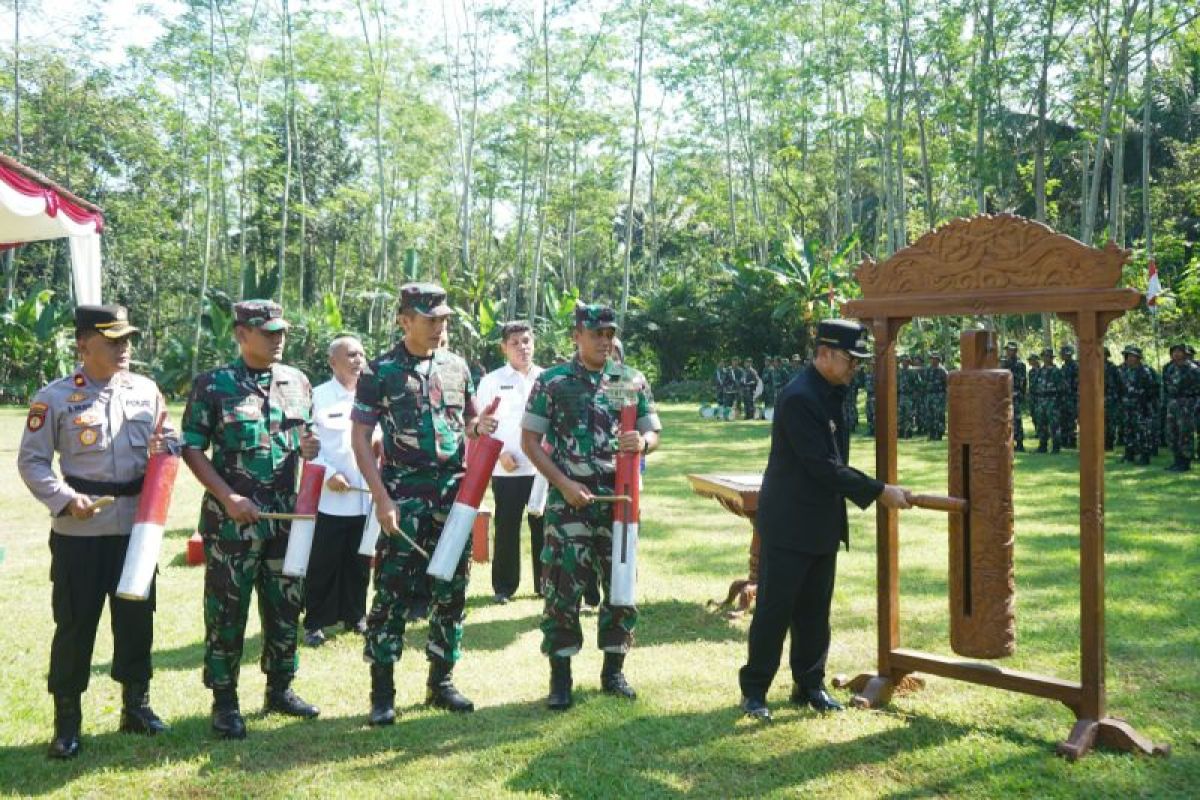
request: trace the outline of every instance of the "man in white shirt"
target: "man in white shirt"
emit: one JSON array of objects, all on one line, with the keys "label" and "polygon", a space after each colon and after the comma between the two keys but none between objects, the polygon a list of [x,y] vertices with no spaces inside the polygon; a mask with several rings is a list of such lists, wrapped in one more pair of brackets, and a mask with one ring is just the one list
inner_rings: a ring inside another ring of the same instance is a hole
[{"label": "man in white shirt", "polygon": [[358,380],[366,362],[363,345],[353,336],[341,336],[331,341],[328,351],[333,378],[313,389],[313,420],[322,441],[322,450],[315,462],[326,466],[326,484],[321,496],[307,579],[304,628],[306,646],[320,646],[326,639],[323,629],[341,622],[346,630],[365,631],[365,606],[369,575],[369,558],[358,554],[358,550],[370,505],[370,494],[357,490],[365,486],[351,449],[351,412]]},{"label": "man in white shirt", "polygon": [[[480,380],[477,393],[478,407],[485,408],[498,396],[501,402],[495,413],[499,426],[494,436],[503,442],[503,448],[494,471],[491,484],[495,507],[495,550],[492,566],[492,584],[496,603],[504,604],[517,592],[520,580],[520,537],[521,517],[529,498],[536,471],[522,451],[520,423],[530,391],[542,369],[533,363],[535,340],[529,323],[520,321],[505,324],[502,330],[501,348],[507,363],[502,367],[487,374]],[[531,560],[536,594],[541,597],[541,552],[543,545],[543,522],[540,516],[528,515],[531,545]]]}]

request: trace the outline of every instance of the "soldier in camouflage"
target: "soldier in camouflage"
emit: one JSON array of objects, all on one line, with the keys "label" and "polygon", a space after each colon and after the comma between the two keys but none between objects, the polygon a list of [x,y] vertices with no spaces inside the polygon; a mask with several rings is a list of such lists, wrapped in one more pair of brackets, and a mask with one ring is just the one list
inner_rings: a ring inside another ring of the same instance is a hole
[{"label": "soldier in camouflage", "polygon": [[1149,465],[1151,450],[1153,408],[1157,398],[1157,384],[1151,370],[1143,364],[1141,348],[1130,344],[1121,351],[1126,361],[1120,369],[1121,387],[1122,426],[1125,448],[1121,461]]},{"label": "soldier in camouflage", "polygon": [[1121,405],[1120,401],[1121,385],[1120,369],[1111,361],[1111,351],[1106,347],[1103,348],[1104,358],[1103,372],[1105,433],[1104,446],[1106,451],[1112,451],[1118,440],[1121,420]]},{"label": "soldier in camouflage", "polygon": [[1041,353],[1042,361],[1036,388],[1031,386],[1032,398],[1039,427],[1037,432],[1039,440],[1038,453],[1046,453],[1048,443],[1052,443],[1052,453],[1060,452],[1063,440],[1062,423],[1063,418],[1062,407],[1064,400],[1065,389],[1061,371],[1054,363],[1054,352],[1052,348],[1044,348]]},{"label": "soldier in camouflage", "polygon": [[1022,418],[1022,409],[1025,404],[1029,388],[1028,378],[1026,365],[1021,360],[1018,354],[1018,346],[1016,342],[1010,341],[1005,344],[1005,354],[1000,363],[1001,368],[1009,370],[1012,375],[1012,388],[1013,426],[1015,451],[1024,453],[1024,434]]},{"label": "soldier in camouflage", "polygon": [[[263,639],[261,667],[267,678],[265,710],[305,718],[318,716],[318,709],[299,698],[290,687],[297,668],[297,621],[303,605],[303,579],[285,576],[281,570],[291,523],[260,518],[260,513],[294,511],[296,475],[300,458],[312,459],[319,453],[319,440],[311,432],[311,383],[301,371],[281,364],[287,325],[279,305],[268,300],[252,300],[234,304],[235,332],[241,355],[230,364],[196,376],[182,422],[183,459],[205,489],[199,527],[206,554],[204,595],[205,643],[203,681],[213,691],[212,728],[221,738],[242,739],[247,731],[239,707],[237,687],[251,593],[257,588]],[[204,454],[211,446],[212,458]]]},{"label": "soldier in camouflage", "polygon": [[[469,548],[465,547],[449,582],[427,577],[428,558],[416,548],[433,553],[455,499],[464,470],[465,437],[493,433],[499,423],[493,415],[476,415],[473,401],[474,385],[465,360],[437,346],[454,311],[447,305],[445,290],[433,283],[411,283],[401,286],[398,322],[405,335],[393,348],[369,363],[357,386],[351,440],[357,463],[372,494],[382,534],[377,543],[373,601],[368,614],[363,658],[371,665],[370,725],[394,724],[394,666],[402,655],[406,622],[429,606],[427,704],[454,712],[472,712],[475,705],[453,685],[452,672],[461,655],[466,590],[469,576]],[[377,464],[370,438],[377,423],[383,434],[383,465]]]},{"label": "soldier in camouflage", "polygon": [[1200,367],[1188,359],[1186,344],[1178,343],[1170,347],[1171,362],[1167,364],[1162,373],[1164,393],[1167,400],[1166,416],[1167,428],[1167,440],[1173,454],[1173,462],[1166,471],[1188,472],[1195,447],[1195,422],[1196,406],[1200,398]]},{"label": "soldier in camouflage", "polygon": [[856,431],[859,420],[858,411],[858,394],[860,386],[860,373],[856,372],[854,376],[846,387],[846,392],[843,399],[843,422],[847,430],[851,432]]},{"label": "soldier in camouflage", "polygon": [[925,426],[929,440],[934,441],[944,438],[946,424],[948,372],[942,364],[941,353],[930,353],[930,365],[925,369],[923,378]]},{"label": "soldier in camouflage", "polygon": [[858,378],[865,391],[865,412],[868,436],[874,437],[876,420],[875,413],[875,385],[873,369],[869,362],[865,362],[858,370]]},{"label": "soldier in camouflage", "polygon": [[728,365],[723,359],[718,365],[715,371],[713,380],[715,400],[718,408],[718,412],[717,417],[724,418],[725,397]]},{"label": "soldier in camouflage", "polygon": [[1074,360],[1074,348],[1070,345],[1062,345],[1059,350],[1062,361],[1060,369],[1064,386],[1064,394],[1060,410],[1061,418],[1061,428],[1063,436],[1063,445],[1070,448],[1077,448],[1077,434],[1079,379],[1079,369],[1078,362]]},{"label": "soldier in camouflage", "polygon": [[773,408],[776,394],[778,388],[776,384],[775,359],[769,355],[764,358],[764,367],[761,376],[763,386],[762,397],[762,402],[764,409],[769,408]]},{"label": "soldier in camouflage", "polygon": [[916,404],[918,389],[917,373],[914,368],[911,356],[903,353],[900,357],[899,368],[896,373],[897,391],[897,422],[898,438],[907,439],[912,437],[916,427]]},{"label": "soldier in camouflage", "polygon": [[1040,354],[1031,353],[1028,358],[1027,388],[1028,404],[1031,422],[1034,428],[1035,437],[1038,435],[1042,421],[1038,406],[1033,399],[1040,388],[1042,369]]},{"label": "soldier in camouflage", "polygon": [[[576,311],[576,356],[570,363],[544,370],[531,392],[522,424],[522,449],[551,485],[545,513],[546,537],[543,559],[546,598],[542,623],[542,652],[550,658],[551,676],[547,707],[563,711],[572,704],[571,657],[581,650],[583,639],[578,606],[590,576],[599,574],[605,593],[598,619],[598,646],[605,652],[600,684],[606,693],[631,699],[637,696],[623,674],[624,657],[632,645],[637,607],[613,607],[608,600],[612,563],[612,506],[594,502],[596,496],[613,494],[617,451],[648,453],[657,446],[661,427],[647,382],[640,373],[610,358],[617,323],[613,309],[600,305],[580,305]],[[626,403],[636,404],[636,431],[620,432],[620,409]],[[551,452],[541,449],[543,436]]]},{"label": "soldier in camouflage", "polygon": [[755,395],[759,388],[760,378],[751,358],[747,358],[743,367],[740,393],[744,419],[753,420],[758,419]]}]

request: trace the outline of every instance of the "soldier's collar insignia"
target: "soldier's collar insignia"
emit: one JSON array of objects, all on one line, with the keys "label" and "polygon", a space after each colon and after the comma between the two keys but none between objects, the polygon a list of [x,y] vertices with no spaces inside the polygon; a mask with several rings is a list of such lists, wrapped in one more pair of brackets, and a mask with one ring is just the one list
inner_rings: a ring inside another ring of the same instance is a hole
[{"label": "soldier's collar insignia", "polygon": [[76,373],[73,378],[73,384],[77,387],[82,387],[86,385],[86,379],[82,373]]}]

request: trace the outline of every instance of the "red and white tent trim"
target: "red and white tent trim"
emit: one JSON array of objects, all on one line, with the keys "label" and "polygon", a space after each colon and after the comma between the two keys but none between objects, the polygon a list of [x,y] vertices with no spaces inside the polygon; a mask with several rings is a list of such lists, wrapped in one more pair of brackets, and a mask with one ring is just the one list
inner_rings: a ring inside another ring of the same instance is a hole
[{"label": "red and white tent trim", "polygon": [[70,248],[76,303],[101,303],[101,260],[100,237],[103,227],[103,212],[99,207],[77,196],[8,156],[0,153],[0,249],[7,249],[27,242],[67,238]]}]

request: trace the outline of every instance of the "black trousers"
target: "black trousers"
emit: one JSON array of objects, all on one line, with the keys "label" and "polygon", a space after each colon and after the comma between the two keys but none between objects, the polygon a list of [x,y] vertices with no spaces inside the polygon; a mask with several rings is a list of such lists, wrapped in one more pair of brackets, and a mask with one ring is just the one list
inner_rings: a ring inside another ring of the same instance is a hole
[{"label": "black trousers", "polygon": [[92,655],[99,622],[106,597],[109,602],[114,647],[110,673],[113,679],[123,684],[148,682],[152,676],[151,657],[156,588],[152,582],[148,600],[140,601],[117,598],[116,593],[130,536],[107,536],[87,537],[67,536],[51,532],[49,544],[51,553],[52,606],[55,630],[51,644],[48,689],[54,695],[82,694],[88,688]]},{"label": "black trousers", "polygon": [[366,520],[365,515],[353,516],[338,516],[318,513],[306,582],[305,612],[304,629],[312,631],[339,623],[353,625],[365,616],[367,590],[369,581],[370,557],[359,555],[358,550]]},{"label": "black trousers", "polygon": [[[495,534],[495,544],[492,567],[492,585],[494,594],[508,597],[516,594],[520,581],[520,538],[521,518],[524,513],[532,488],[534,476],[516,476],[512,477],[493,477],[491,483],[495,506],[494,526]],[[530,560],[536,593],[541,594],[541,580],[542,567],[540,559],[544,543],[543,516],[526,515],[530,532]]]},{"label": "black trousers", "polygon": [[749,633],[748,661],[738,675],[743,696],[764,699],[779,667],[784,637],[790,632],[791,637],[789,661],[794,684],[803,689],[816,688],[822,685],[830,640],[830,608],[835,580],[837,553],[823,554],[801,553],[764,545],[759,562],[759,579],[756,606]]}]

